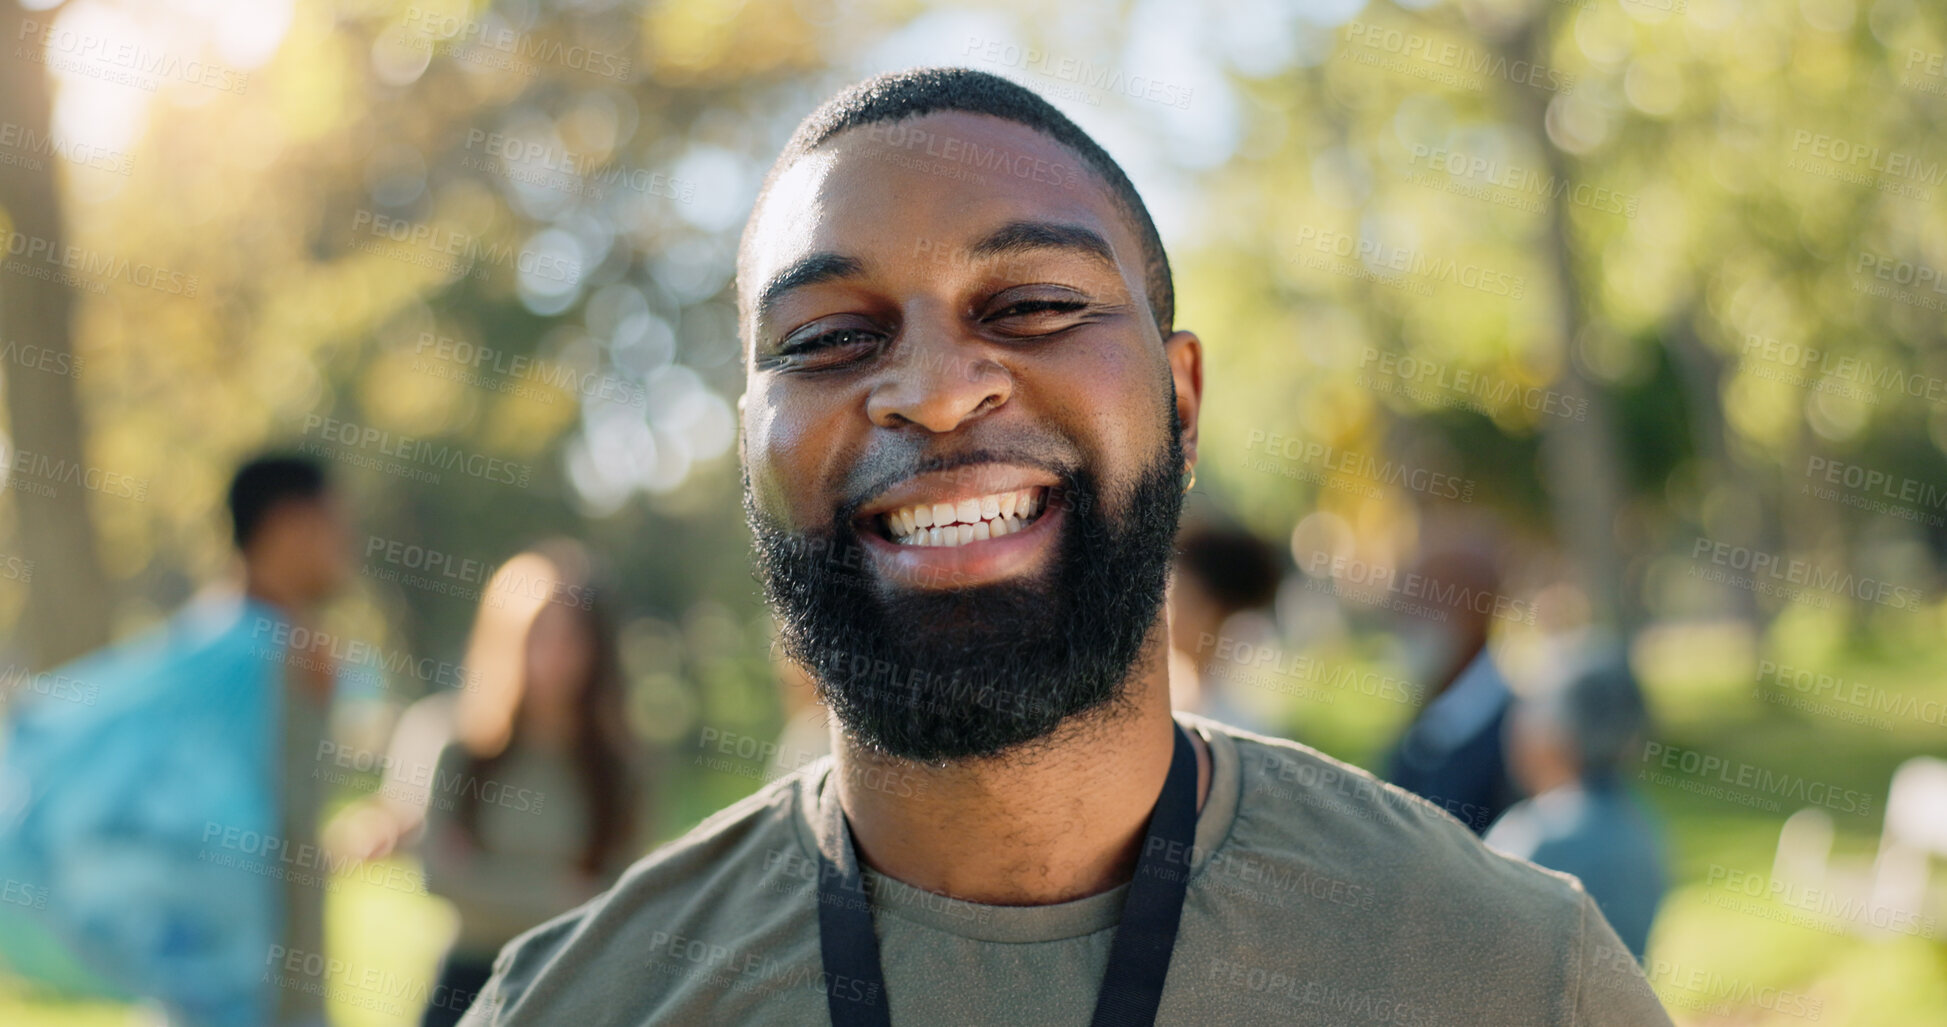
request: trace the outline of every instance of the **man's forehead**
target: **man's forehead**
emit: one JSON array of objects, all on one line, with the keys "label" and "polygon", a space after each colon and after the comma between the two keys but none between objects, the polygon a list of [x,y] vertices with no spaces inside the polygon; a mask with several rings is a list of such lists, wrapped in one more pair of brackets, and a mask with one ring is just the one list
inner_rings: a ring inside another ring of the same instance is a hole
[{"label": "man's forehead", "polygon": [[[991,116],[956,112],[942,112],[895,122],[881,122],[849,128],[798,159],[777,177],[754,217],[742,285],[745,303],[778,269],[818,251],[868,258],[903,257],[898,246],[933,253],[966,246],[1009,221],[1039,220],[1088,226],[1102,235],[1117,253],[1134,259],[1137,242],[1114,208],[1104,184],[1065,146],[1034,128]],[[864,249],[891,245],[893,253],[867,254]]]}]

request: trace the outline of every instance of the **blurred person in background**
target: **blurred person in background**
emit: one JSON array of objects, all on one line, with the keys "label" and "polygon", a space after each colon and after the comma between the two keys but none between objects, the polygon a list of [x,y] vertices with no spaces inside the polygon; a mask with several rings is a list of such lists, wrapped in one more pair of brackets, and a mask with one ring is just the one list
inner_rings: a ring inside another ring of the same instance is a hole
[{"label": "blurred person in background", "polygon": [[1569,660],[1535,694],[1520,700],[1508,722],[1508,751],[1513,775],[1530,798],[1515,803],[1492,826],[1483,840],[1492,848],[1578,877],[1633,955],[1640,961],[1667,881],[1660,824],[1631,792],[1620,772],[1621,761],[1647,730],[1648,714],[1644,698],[1622,649],[1593,647]]},{"label": "blurred person in background", "polygon": [[1267,617],[1233,621],[1238,614],[1259,613],[1272,606],[1283,574],[1278,550],[1245,529],[1194,522],[1179,534],[1168,598],[1170,625],[1173,705],[1259,734],[1282,735],[1281,726],[1263,713],[1261,703],[1240,702],[1237,695],[1248,686],[1248,676],[1257,672],[1250,662],[1237,663],[1220,660],[1221,642],[1246,644],[1245,652],[1257,652],[1279,644],[1275,627]]},{"label": "blurred person in background", "polygon": [[1384,776],[1389,781],[1442,807],[1479,835],[1520,796],[1507,768],[1503,728],[1514,698],[1487,645],[1502,578],[1496,563],[1480,545],[1432,548],[1413,570],[1427,586],[1420,600],[1434,615],[1415,618],[1405,632],[1413,678],[1428,698],[1386,757]]},{"label": "blurred person in background", "polygon": [[12,711],[0,780],[0,862],[7,877],[38,888],[44,920],[0,924],[0,953],[13,971],[61,990],[117,992],[158,999],[172,1022],[229,1027],[326,1022],[320,995],[264,972],[273,952],[322,953],[324,868],[316,844],[320,797],[311,763],[325,733],[336,674],[331,638],[315,629],[319,610],[349,576],[347,528],[321,465],[305,456],[267,455],[242,465],[227,490],[232,538],[241,557],[241,595],[217,589],[191,602],[160,627],[41,676],[77,684],[84,701],[39,700]]},{"label": "blurred person in background", "polygon": [[444,958],[421,1022],[429,1027],[456,1023],[490,974],[492,958],[513,936],[600,893],[640,852],[644,771],[639,748],[626,729],[621,668],[613,623],[581,545],[556,539],[519,554],[498,569],[483,592],[457,695],[447,691],[421,700],[402,714],[387,756],[385,780],[377,797],[352,807],[331,825],[332,847],[366,858],[382,857],[407,840],[417,841],[428,890],[451,901],[458,915],[458,933]]}]

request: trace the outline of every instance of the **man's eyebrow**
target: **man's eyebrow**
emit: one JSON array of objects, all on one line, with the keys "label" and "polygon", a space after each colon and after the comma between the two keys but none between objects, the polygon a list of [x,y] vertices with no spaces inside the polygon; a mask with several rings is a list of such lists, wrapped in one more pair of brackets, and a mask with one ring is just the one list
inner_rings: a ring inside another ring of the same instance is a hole
[{"label": "man's eyebrow", "polygon": [[1038,249],[1067,249],[1088,256],[1113,269],[1116,263],[1112,248],[1101,234],[1082,225],[1034,220],[1018,220],[1005,225],[973,244],[968,253],[975,258],[1012,255]]},{"label": "man's eyebrow", "polygon": [[760,316],[787,293],[797,289],[827,282],[860,276],[864,273],[864,265],[858,259],[827,251],[821,251],[798,260],[770,279],[759,293],[756,309]]}]

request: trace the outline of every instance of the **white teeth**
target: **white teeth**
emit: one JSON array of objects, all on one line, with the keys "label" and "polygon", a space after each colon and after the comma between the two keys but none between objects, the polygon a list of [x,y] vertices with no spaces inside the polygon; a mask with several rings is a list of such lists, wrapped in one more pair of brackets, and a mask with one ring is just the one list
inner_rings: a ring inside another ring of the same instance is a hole
[{"label": "white teeth", "polygon": [[900,544],[950,546],[1005,536],[1021,530],[1041,509],[1045,502],[1044,490],[1031,488],[944,503],[919,504],[892,511],[885,515],[884,523],[888,534]]}]

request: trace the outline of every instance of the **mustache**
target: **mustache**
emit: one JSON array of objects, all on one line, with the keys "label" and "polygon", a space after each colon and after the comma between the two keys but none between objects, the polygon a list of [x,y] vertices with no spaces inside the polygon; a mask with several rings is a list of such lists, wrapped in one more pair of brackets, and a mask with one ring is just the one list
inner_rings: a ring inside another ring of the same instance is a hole
[{"label": "mustache", "polygon": [[1035,467],[1054,475],[1072,488],[1083,465],[1079,447],[1059,436],[1037,432],[1002,446],[977,445],[948,452],[927,451],[932,448],[923,440],[896,440],[869,450],[847,471],[840,491],[844,498],[835,512],[834,523],[842,527],[851,523],[860,508],[873,498],[913,477],[994,463]]}]

